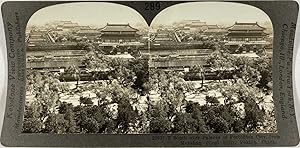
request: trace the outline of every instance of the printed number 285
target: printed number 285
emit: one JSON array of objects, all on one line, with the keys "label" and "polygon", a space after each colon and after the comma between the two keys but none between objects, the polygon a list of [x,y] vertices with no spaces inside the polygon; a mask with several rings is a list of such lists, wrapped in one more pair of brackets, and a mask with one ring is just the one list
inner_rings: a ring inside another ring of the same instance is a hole
[{"label": "printed number 285", "polygon": [[158,2],[146,2],[145,5],[145,10],[151,10],[149,11],[156,10],[160,10],[160,3]]}]

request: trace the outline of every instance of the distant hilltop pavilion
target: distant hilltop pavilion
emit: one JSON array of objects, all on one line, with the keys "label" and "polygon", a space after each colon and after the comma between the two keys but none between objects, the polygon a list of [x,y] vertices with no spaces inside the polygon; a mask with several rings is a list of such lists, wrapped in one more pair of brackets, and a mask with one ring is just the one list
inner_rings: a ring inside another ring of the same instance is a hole
[{"label": "distant hilltop pavilion", "polygon": [[100,29],[101,34],[100,38],[101,37],[102,42],[113,42],[111,43],[118,42],[134,42],[138,41],[139,37],[139,36],[137,33],[139,30],[132,27],[128,24],[112,24],[106,23],[108,24],[104,27]]}]

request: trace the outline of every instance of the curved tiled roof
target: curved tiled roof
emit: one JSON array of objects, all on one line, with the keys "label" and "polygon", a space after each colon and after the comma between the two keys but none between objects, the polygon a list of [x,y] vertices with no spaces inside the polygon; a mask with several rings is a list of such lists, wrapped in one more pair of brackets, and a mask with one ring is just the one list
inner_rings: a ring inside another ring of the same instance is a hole
[{"label": "curved tiled roof", "polygon": [[79,34],[99,34],[100,32],[96,30],[92,29],[86,30],[88,29],[84,30],[80,30],[76,33]]},{"label": "curved tiled roof", "polygon": [[221,28],[217,25],[207,25],[208,29],[218,29]]},{"label": "curved tiled roof", "polygon": [[260,26],[259,26],[257,22],[255,23],[240,23],[234,22],[236,23],[227,29],[230,31],[238,30],[236,31],[245,30],[254,30],[261,31],[265,30],[265,28]]},{"label": "curved tiled roof", "polygon": [[106,32],[111,31],[115,31],[120,32],[122,31],[127,32],[138,31],[138,30],[132,27],[128,24],[108,24],[107,22],[107,25],[99,30]]}]

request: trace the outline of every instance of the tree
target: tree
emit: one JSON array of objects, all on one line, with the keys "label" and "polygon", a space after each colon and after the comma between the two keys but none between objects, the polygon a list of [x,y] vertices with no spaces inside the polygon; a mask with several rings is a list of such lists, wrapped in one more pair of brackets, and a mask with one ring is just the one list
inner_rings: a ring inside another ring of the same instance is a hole
[{"label": "tree", "polygon": [[107,83],[103,85],[95,87],[94,90],[96,92],[98,100],[98,107],[102,107],[110,109],[114,109],[115,108],[110,106],[116,103],[116,116],[112,110],[107,116],[109,120],[110,125],[107,124],[107,128],[103,130],[106,132],[121,133],[130,133],[136,130],[136,126],[137,122],[138,114],[136,109],[134,109],[132,104],[136,103],[138,98],[137,97],[136,92],[132,87],[128,86],[126,87],[116,79],[114,79],[109,83]]},{"label": "tree", "polygon": [[201,88],[203,88],[205,77],[205,71],[203,66],[198,64],[199,65],[195,65],[191,68],[190,72],[195,74],[195,77],[200,78],[201,78]]},{"label": "tree", "polygon": [[201,114],[197,114],[200,112],[190,113],[186,113],[178,112],[175,117],[173,122],[174,126],[173,131],[175,133],[186,133],[184,134],[191,133],[204,133],[208,130],[206,130],[206,126]]},{"label": "tree", "polygon": [[32,105],[28,106],[26,104],[25,108],[24,119],[23,123],[23,127],[22,132],[27,133],[40,133],[43,128],[43,123],[40,119],[40,113],[38,111],[37,106]]},{"label": "tree", "polygon": [[246,132],[251,132],[255,131],[258,126],[263,122],[264,118],[264,112],[263,110],[259,108],[258,104],[253,100],[250,100],[245,103],[245,114],[246,112],[245,121],[245,125],[244,127]]},{"label": "tree", "polygon": [[95,105],[93,106],[76,106],[74,109],[76,124],[79,127],[78,132],[83,133],[102,133],[106,130],[108,122],[106,119],[107,114],[106,116],[107,111],[103,108]]},{"label": "tree", "polygon": [[83,133],[98,133],[99,129],[99,125],[97,121],[93,118],[87,117],[84,121],[83,119],[82,125],[83,129]]},{"label": "tree", "polygon": [[208,124],[213,131],[213,133],[229,133],[230,129],[230,127],[228,126],[230,126],[226,120],[219,116],[212,116],[208,122]]},{"label": "tree", "polygon": [[[199,125],[201,119],[197,117],[192,119],[193,115],[189,115],[181,114],[184,110],[185,102],[185,93],[193,91],[193,86],[192,86],[184,80],[180,74],[173,72],[168,72],[157,70],[153,70],[155,71],[150,71],[150,76],[149,81],[147,84],[149,90],[156,91],[160,96],[160,100],[155,104],[150,104],[150,132],[155,133],[159,133],[182,132],[186,132],[190,133],[191,131],[187,131],[178,127],[187,122],[190,123],[194,123]],[[197,131],[201,131],[201,127],[192,126],[196,129],[192,130],[193,132]],[[191,119],[192,120],[183,121],[180,119],[185,119]],[[176,122],[176,129],[172,128],[172,126],[175,126],[175,120]]]},{"label": "tree", "polygon": [[65,73],[69,74],[71,77],[77,81],[76,84],[76,89],[77,89],[79,84],[80,78],[80,71],[79,67],[72,65],[74,66],[70,66],[66,69]]},{"label": "tree", "polygon": [[134,132],[133,130],[133,133],[150,133],[149,122],[148,118],[149,116],[149,112],[147,111],[145,112],[141,112],[138,116],[137,121],[138,121],[137,125]]},{"label": "tree", "polygon": [[129,64],[129,60],[127,59],[116,58],[112,58],[108,64],[110,70],[109,72],[109,76],[111,80],[115,79],[121,83],[125,87],[134,85],[134,83],[136,79],[136,75],[134,71],[130,68]]},{"label": "tree", "polygon": [[59,101],[59,94],[62,92],[61,85],[58,79],[52,78],[54,77],[50,74],[45,74],[42,78],[40,82],[36,83],[35,86],[33,94],[35,95],[35,100],[32,105],[34,105],[38,106],[38,110],[40,110],[41,116],[41,120],[44,120],[47,116],[55,111]]},{"label": "tree", "polygon": [[35,71],[31,70],[27,70],[26,74],[27,72],[26,79],[26,90],[30,92],[32,92],[34,88],[33,87],[33,86],[35,82],[35,78],[37,74]]},{"label": "tree", "polygon": [[[258,88],[254,87],[249,87],[246,83],[245,85],[244,81],[239,80],[236,84],[234,84],[231,86],[226,86],[222,87],[221,92],[224,97],[225,97],[225,101],[224,101],[227,108],[231,113],[229,114],[234,114],[234,116],[238,119],[243,119],[243,127],[243,131],[247,132],[251,132],[255,130],[262,121],[264,117],[263,115],[265,114],[263,109],[258,106],[259,103],[263,101],[263,97],[261,97],[261,93]],[[245,117],[244,117],[240,115],[238,110],[235,110],[234,104],[239,104],[240,103],[244,104],[245,113]]]},{"label": "tree", "polygon": [[172,74],[173,73],[167,74],[169,73],[160,75],[161,79],[160,80],[158,83],[159,88],[159,92],[161,99],[165,101],[170,105],[170,109],[174,109],[174,111],[172,113],[176,111],[176,110],[178,111],[182,109],[183,104],[185,97],[184,93],[185,94],[188,90],[189,88],[188,84],[186,84],[184,79]]},{"label": "tree", "polygon": [[203,112],[201,111],[199,106],[197,105],[199,104],[196,104],[196,108],[195,108],[194,112],[191,113],[192,117],[192,118],[196,120],[196,124],[193,126],[196,127],[196,133],[206,133],[208,132],[208,128],[205,122]]},{"label": "tree", "polygon": [[268,57],[266,54],[266,56],[262,56],[254,60],[253,66],[254,65],[256,65],[259,72],[261,76],[260,80],[259,81],[258,87],[267,90],[272,90],[272,86],[270,85],[272,82],[272,57]]},{"label": "tree", "polygon": [[172,128],[172,124],[171,119],[169,114],[171,110],[170,111],[169,105],[162,101],[160,101],[155,105],[151,106],[150,115],[150,133],[167,133],[171,132]]},{"label": "tree", "polygon": [[145,86],[144,88],[144,84],[148,81],[149,81],[149,72],[148,67],[149,69],[148,62],[149,58],[136,58],[134,59],[129,61],[128,66],[134,73],[136,77],[134,83],[133,88],[138,89],[139,93],[145,93],[147,92]]},{"label": "tree", "polygon": [[235,60],[235,57],[231,55],[230,54],[220,50],[216,50],[216,51],[211,54],[210,54],[208,58],[206,58],[206,63],[211,66],[211,70],[217,72],[217,76],[219,80],[224,79],[226,74],[226,71],[231,71],[229,70],[234,69],[236,68],[234,64]]},{"label": "tree", "polygon": [[116,121],[117,133],[126,133],[130,132],[130,128],[135,128],[135,124],[137,121],[138,114],[136,110],[133,110],[133,109],[129,101],[130,100],[123,99],[125,100],[120,100],[120,102],[118,104],[118,115]]},{"label": "tree", "polygon": [[111,61],[111,59],[100,53],[98,52],[100,51],[93,51],[95,50],[88,52],[85,56],[83,61],[82,62],[83,65],[90,71],[103,71],[108,69],[109,67],[109,65],[108,65]]},{"label": "tree", "polygon": [[236,57],[235,61],[234,62],[234,67],[236,67],[235,74],[237,77],[242,79],[247,85],[252,86],[256,86],[260,80],[261,76],[259,71],[257,69],[257,65],[254,64],[254,59],[247,57]]},{"label": "tree", "polygon": [[205,97],[205,101],[208,103],[213,104],[219,104],[220,103],[217,98],[218,97],[206,95]]},{"label": "tree", "polygon": [[79,99],[80,105],[82,104],[87,105],[93,105],[93,102],[91,98],[89,97],[83,97],[82,95]]},{"label": "tree", "polygon": [[[59,107],[59,95],[65,91],[67,86],[64,85],[60,83],[58,79],[54,78],[52,74],[50,73],[45,73],[42,75],[38,73],[37,73],[33,75],[33,79],[34,83],[32,85],[32,93],[33,97],[31,102],[27,104],[26,105],[27,112],[25,109],[24,122],[24,131],[27,132],[41,132],[46,130],[45,128],[46,122],[47,122],[51,119],[59,119],[59,117],[54,117],[53,115],[57,110],[58,105]],[[32,127],[32,129],[28,128]]]},{"label": "tree", "polygon": [[78,42],[80,43],[76,43],[78,44],[76,45],[79,49],[87,51],[88,53],[90,52],[99,51],[97,52],[101,52],[103,51],[99,48],[98,47],[97,45],[92,43],[86,42]]},{"label": "tree", "polygon": [[77,125],[76,124],[75,118],[75,114],[73,110],[74,108],[72,104],[70,103],[63,102],[59,107],[58,109],[59,114],[63,114],[64,118],[65,121],[66,119],[66,133],[76,133],[78,129]]},{"label": "tree", "polygon": [[47,133],[55,133],[60,134],[65,133],[67,132],[66,127],[67,129],[67,124],[68,124],[66,120],[65,120],[63,115],[61,114],[59,114],[51,113],[45,121],[45,127],[42,132]]}]

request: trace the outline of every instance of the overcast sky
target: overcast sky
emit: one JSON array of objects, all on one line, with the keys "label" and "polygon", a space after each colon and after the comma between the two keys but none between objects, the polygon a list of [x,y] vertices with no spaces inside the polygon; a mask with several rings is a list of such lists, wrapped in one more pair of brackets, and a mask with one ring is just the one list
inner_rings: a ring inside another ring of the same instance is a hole
[{"label": "overcast sky", "polygon": [[200,20],[208,23],[209,24],[224,24],[229,25],[234,23],[235,21],[240,22],[258,22],[263,23],[270,20],[268,16],[261,10],[255,7],[249,5],[237,3],[227,2],[193,2],[191,3],[185,3],[172,6],[163,10],[160,14],[156,16],[152,22],[153,25],[160,24],[170,25],[174,22],[182,20]]},{"label": "overcast sky", "polygon": [[[146,23],[140,14],[139,14],[134,10],[126,6],[111,3],[99,2],[78,2],[76,3],[72,3],[55,5],[44,8],[38,11],[33,15],[29,21],[28,25],[43,25],[46,23],[59,20],[71,21],[79,23],[81,25],[86,25],[103,26],[107,23],[129,23],[134,26],[137,24],[139,24],[146,27]],[[170,25],[176,22],[184,20],[191,20],[189,19],[205,21],[208,24],[221,24],[228,25],[232,24],[236,21],[241,22],[257,22],[262,23],[270,21],[267,15],[261,10],[257,8],[248,5],[236,3],[226,2],[190,2],[192,3],[187,3],[175,5],[165,9],[156,16],[152,22],[152,25],[156,25],[161,24],[166,25]]]},{"label": "overcast sky", "polygon": [[138,24],[142,24],[146,26],[146,22],[144,20],[142,16],[133,9],[126,6],[111,3],[99,2],[78,2],[76,3],[60,4],[52,6],[46,7],[36,12],[31,18],[28,23],[30,25],[43,25],[49,22],[64,20],[62,21],[70,21],[78,23],[81,25],[89,25],[102,26],[107,24],[105,23],[129,23],[133,25]]}]

